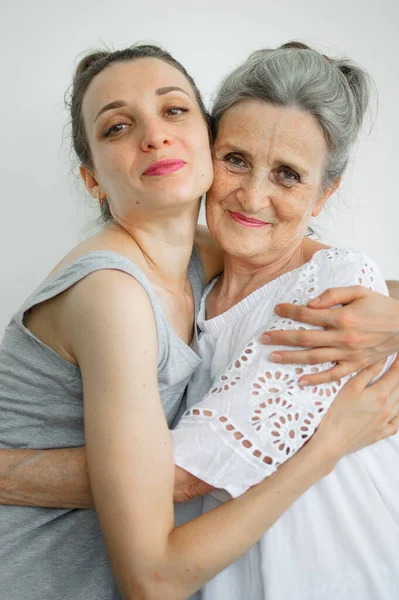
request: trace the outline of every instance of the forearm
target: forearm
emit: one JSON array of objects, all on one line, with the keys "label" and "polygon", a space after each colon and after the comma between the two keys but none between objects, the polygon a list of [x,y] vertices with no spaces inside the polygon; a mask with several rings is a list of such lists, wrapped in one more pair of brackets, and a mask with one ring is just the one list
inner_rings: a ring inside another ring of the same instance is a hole
[{"label": "forearm", "polygon": [[[0,504],[37,507],[89,509],[94,507],[87,469],[85,448],[69,448],[65,449],[41,450],[6,449],[0,449]],[[175,483],[174,498],[175,502],[184,502],[194,497],[209,493],[213,488],[181,468],[175,466]]]},{"label": "forearm", "polygon": [[183,599],[188,597],[218,573],[245,553],[302,494],[316,482],[331,471],[335,463],[333,459],[327,456],[325,444],[321,445],[311,440],[298,454],[280,468],[276,473],[238,498],[227,503],[172,531],[168,539],[165,554],[153,570],[157,572],[159,576],[156,581],[146,585],[147,591],[145,598]]},{"label": "forearm", "polygon": [[67,448],[65,449],[43,450],[28,450],[0,449],[0,504],[63,508],[94,508],[87,469],[85,448]]}]

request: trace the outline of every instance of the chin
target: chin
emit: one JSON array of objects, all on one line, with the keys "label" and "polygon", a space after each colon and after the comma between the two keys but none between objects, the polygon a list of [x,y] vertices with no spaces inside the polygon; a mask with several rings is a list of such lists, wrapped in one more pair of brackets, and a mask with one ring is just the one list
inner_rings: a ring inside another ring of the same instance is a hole
[{"label": "chin", "polygon": [[241,241],[241,243],[224,243],[219,241],[227,255],[232,256],[243,259],[249,259],[262,256],[267,252],[267,248],[265,248],[265,245],[255,244],[246,244]]}]

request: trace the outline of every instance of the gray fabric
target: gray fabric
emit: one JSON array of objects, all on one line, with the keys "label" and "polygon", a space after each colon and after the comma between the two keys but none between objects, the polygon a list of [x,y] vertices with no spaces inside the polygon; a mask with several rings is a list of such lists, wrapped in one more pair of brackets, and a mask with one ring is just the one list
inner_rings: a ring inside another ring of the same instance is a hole
[{"label": "gray fabric", "polygon": [[[102,269],[117,269],[129,274],[141,283],[151,300],[156,320],[159,343],[159,385],[162,402],[169,425],[176,416],[187,382],[200,361],[196,351],[196,335],[190,349],[171,329],[145,275],[125,257],[111,251],[94,251],[86,254],[43,283],[14,316],[7,328],[0,347],[0,448],[63,448],[84,445],[82,388],[80,370],[63,359],[29,332],[23,325],[23,315],[29,308],[62,292],[92,272]],[[0,600],[120,600],[109,568],[103,539],[95,511],[0,506]],[[205,278],[198,254],[194,249],[189,268],[189,275],[194,294],[197,315]]]}]

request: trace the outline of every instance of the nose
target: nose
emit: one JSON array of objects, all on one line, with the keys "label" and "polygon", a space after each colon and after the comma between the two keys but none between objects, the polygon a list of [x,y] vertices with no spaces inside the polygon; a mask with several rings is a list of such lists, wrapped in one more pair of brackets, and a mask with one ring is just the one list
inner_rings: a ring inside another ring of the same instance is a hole
[{"label": "nose", "polygon": [[268,177],[251,176],[245,179],[237,193],[237,197],[243,209],[249,216],[258,214],[263,209],[269,207],[272,202],[273,184]]},{"label": "nose", "polygon": [[160,119],[154,117],[146,120],[141,127],[141,133],[140,146],[142,151],[146,152],[166,146],[171,144],[172,138],[168,130],[167,124],[163,123]]}]

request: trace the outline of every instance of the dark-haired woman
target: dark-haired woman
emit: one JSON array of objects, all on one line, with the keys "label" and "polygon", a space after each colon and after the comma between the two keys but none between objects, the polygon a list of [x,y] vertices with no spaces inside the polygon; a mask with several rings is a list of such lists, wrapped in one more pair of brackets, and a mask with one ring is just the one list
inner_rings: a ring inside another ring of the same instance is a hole
[{"label": "dark-haired woman", "polygon": [[[185,599],[247,550],[302,493],[331,470],[343,455],[391,433],[397,428],[394,414],[395,394],[390,394],[377,420],[373,412],[378,402],[357,402],[356,398],[380,368],[373,368],[345,387],[324,423],[306,446],[275,474],[239,498],[179,528],[173,524],[174,465],[169,427],[177,412],[185,386],[200,361],[196,351],[196,329],[192,326],[204,285],[218,270],[208,246],[201,250],[205,273],[193,244],[201,195],[211,186],[212,174],[207,117],[191,78],[169,55],[150,46],[108,54],[97,54],[84,61],[76,74],[72,99],[73,135],[85,185],[110,220],[104,229],[68,254],[14,316],[0,346],[0,398],[1,446],[8,448],[70,448],[86,444],[88,467],[96,511],[1,506],[0,511],[0,586],[6,600],[101,599]],[[392,386],[392,378],[386,377],[382,390]]]}]

